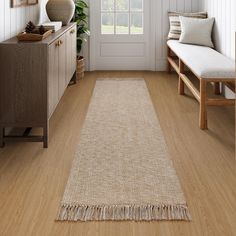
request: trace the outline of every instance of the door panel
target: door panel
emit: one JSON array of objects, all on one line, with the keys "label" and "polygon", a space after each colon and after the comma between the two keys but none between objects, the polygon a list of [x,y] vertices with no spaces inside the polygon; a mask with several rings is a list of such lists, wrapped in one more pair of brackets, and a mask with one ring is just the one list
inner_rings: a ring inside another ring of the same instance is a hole
[{"label": "door panel", "polygon": [[76,70],[76,58],[77,54],[76,41],[76,26],[74,27],[66,33],[66,52],[67,50],[66,57],[66,64],[67,84],[71,79],[73,75]]},{"label": "door panel", "polygon": [[49,88],[49,115],[51,115],[63,94],[76,69],[76,26],[60,37],[54,42],[49,46],[49,53],[48,57],[49,69],[49,82],[48,80]]},{"label": "door panel", "polygon": [[71,36],[70,32],[68,31],[66,34],[66,52],[67,50],[66,59],[66,69],[67,77],[66,75],[67,81],[65,82],[69,82],[69,79],[70,81],[72,75],[71,74],[71,69],[72,59],[71,55],[72,51]]},{"label": "door panel", "polygon": [[150,29],[150,15],[151,11],[150,6],[150,0],[99,0],[90,2],[91,16],[91,22],[90,29],[91,27],[90,64],[91,70],[155,70],[155,65],[152,60],[155,58],[155,52],[152,47],[151,38],[153,33]]},{"label": "door panel", "polygon": [[73,75],[76,70],[77,64],[77,59],[76,61],[77,55],[77,30],[76,26],[70,31],[71,37],[72,43],[71,41],[72,49],[72,55],[71,53],[72,59],[72,77]]},{"label": "door panel", "polygon": [[[101,56],[104,57],[144,57],[145,55],[145,44],[143,43],[102,43],[100,44],[101,52]],[[117,58],[118,60],[120,59],[118,58]]]},{"label": "door panel", "polygon": [[49,52],[48,59],[49,67],[48,86],[49,92],[48,90],[49,98],[49,117],[52,114],[59,100],[59,83],[58,79],[59,71],[59,63],[58,58],[59,60],[59,55],[58,46],[56,46],[56,41],[49,46]]},{"label": "door panel", "polygon": [[64,92],[66,87],[67,87],[66,76],[66,35],[64,35],[59,38],[60,45],[58,46],[59,60],[59,94],[59,99],[61,98]]}]

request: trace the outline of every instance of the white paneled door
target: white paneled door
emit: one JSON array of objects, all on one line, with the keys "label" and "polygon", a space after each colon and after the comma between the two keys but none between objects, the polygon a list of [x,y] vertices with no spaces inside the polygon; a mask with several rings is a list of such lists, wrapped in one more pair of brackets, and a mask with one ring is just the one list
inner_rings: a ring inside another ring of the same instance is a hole
[{"label": "white paneled door", "polygon": [[90,44],[90,70],[155,70],[155,44],[154,40],[155,36],[155,32],[150,28],[151,12],[150,0],[95,0],[90,2],[90,24],[91,33]]}]

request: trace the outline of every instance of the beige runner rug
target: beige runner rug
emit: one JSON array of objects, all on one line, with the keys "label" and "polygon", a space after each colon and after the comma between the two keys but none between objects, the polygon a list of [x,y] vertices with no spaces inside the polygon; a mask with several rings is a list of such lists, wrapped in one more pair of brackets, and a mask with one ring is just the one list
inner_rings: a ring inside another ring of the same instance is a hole
[{"label": "beige runner rug", "polygon": [[80,140],[57,219],[64,221],[118,220],[150,221],[155,220],[190,220],[185,198],[171,160],[168,153],[166,144],[144,80],[140,79],[121,79],[111,80],[107,79],[97,81],[80,138]]}]

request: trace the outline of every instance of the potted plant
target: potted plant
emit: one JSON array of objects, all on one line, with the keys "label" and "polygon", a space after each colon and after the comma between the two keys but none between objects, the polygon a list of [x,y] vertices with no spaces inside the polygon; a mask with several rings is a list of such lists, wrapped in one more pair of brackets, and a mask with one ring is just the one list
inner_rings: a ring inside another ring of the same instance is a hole
[{"label": "potted plant", "polygon": [[77,22],[77,75],[78,79],[82,79],[84,76],[84,69],[85,71],[84,65],[85,65],[84,61],[84,57],[81,56],[80,53],[82,49],[83,42],[86,42],[86,36],[90,36],[90,32],[87,26],[88,24],[88,18],[87,9],[89,8],[86,2],[82,0],[75,0],[75,8],[74,21]]}]

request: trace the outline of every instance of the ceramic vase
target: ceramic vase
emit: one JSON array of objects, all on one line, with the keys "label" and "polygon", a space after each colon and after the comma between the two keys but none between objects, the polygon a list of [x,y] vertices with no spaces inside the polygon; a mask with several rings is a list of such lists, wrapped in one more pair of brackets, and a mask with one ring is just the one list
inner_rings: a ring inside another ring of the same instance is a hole
[{"label": "ceramic vase", "polygon": [[49,0],[46,5],[46,9],[48,16],[51,21],[62,21],[62,24],[63,26],[68,25],[69,21],[70,22],[74,15],[75,8],[75,4],[73,0]]}]

